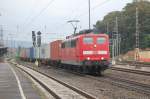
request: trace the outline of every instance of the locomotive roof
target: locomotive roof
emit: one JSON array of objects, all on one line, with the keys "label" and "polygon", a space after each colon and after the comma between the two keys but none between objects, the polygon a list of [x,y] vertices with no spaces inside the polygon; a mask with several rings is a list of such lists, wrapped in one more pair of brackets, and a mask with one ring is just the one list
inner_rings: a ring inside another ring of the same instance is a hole
[{"label": "locomotive roof", "polygon": [[99,36],[107,36],[108,38],[108,35],[103,33],[96,33],[90,32],[92,33],[85,33],[78,35],[73,35],[66,37],[67,38],[63,41],[66,41],[76,39],[80,37],[87,36],[96,36],[94,35]]}]

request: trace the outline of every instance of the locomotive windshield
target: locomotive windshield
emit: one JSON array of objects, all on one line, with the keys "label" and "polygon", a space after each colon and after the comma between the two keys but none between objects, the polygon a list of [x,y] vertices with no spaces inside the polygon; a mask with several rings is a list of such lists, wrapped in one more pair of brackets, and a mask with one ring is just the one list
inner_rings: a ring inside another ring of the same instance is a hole
[{"label": "locomotive windshield", "polygon": [[93,42],[93,38],[91,37],[84,37],[83,40],[84,44],[92,44]]},{"label": "locomotive windshield", "polygon": [[99,37],[98,39],[97,37],[97,43],[99,44],[103,44],[106,40],[107,39],[103,37]]}]

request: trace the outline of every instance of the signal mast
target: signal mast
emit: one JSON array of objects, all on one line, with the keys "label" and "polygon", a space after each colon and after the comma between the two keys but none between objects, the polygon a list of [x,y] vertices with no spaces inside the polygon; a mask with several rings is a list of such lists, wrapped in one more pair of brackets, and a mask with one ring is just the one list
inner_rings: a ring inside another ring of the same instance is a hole
[{"label": "signal mast", "polygon": [[137,6],[136,8],[136,30],[135,37],[136,41],[135,50],[135,61],[138,61],[139,59],[139,19],[138,21],[139,14],[138,16],[139,12]]}]

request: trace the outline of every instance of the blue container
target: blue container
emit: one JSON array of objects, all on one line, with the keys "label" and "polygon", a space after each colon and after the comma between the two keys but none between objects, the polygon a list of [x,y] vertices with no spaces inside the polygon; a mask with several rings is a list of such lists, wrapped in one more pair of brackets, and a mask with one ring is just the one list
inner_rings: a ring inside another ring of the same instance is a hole
[{"label": "blue container", "polygon": [[32,59],[34,58],[34,48],[32,48],[34,47],[30,48],[30,57],[29,55],[30,59]]}]

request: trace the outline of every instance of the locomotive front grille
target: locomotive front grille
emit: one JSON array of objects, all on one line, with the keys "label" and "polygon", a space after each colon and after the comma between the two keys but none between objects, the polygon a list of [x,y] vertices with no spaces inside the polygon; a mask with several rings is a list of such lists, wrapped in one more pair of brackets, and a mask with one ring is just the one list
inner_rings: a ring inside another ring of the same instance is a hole
[{"label": "locomotive front grille", "polygon": [[109,62],[106,60],[98,61],[86,60],[84,62],[83,60],[83,65],[91,66],[96,65],[109,65]]}]

